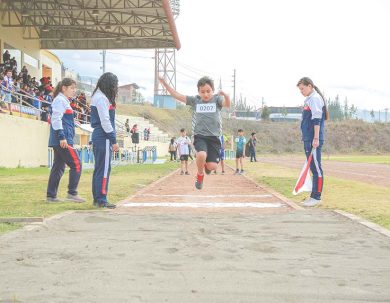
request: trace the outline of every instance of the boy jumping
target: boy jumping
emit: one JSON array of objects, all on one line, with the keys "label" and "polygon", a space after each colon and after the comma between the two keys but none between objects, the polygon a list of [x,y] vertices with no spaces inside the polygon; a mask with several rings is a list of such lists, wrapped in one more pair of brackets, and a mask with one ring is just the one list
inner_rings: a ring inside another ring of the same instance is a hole
[{"label": "boy jumping", "polygon": [[224,107],[230,107],[230,99],[228,95],[222,91],[214,96],[214,81],[208,77],[203,77],[198,81],[197,86],[199,95],[195,96],[186,96],[179,93],[166,83],[164,79],[159,77],[160,82],[175,99],[192,107],[193,111],[193,117],[192,121],[194,138],[194,145],[196,152],[197,175],[195,185],[196,189],[202,189],[203,183],[204,173],[209,174],[216,168],[219,161],[221,145],[219,138],[222,134],[222,126],[221,109]]}]

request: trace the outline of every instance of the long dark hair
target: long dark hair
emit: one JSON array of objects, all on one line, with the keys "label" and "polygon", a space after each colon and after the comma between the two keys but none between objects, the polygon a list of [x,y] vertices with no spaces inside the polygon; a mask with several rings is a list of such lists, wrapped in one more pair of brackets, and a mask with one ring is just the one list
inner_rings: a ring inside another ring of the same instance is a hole
[{"label": "long dark hair", "polygon": [[66,87],[68,87],[74,84],[75,85],[76,85],[76,81],[70,78],[65,78],[59,82],[58,83],[55,89],[53,94],[53,98],[55,98],[58,94],[62,92],[62,88],[65,86]]},{"label": "long dark hair", "polygon": [[325,98],[322,93],[319,89],[309,77],[303,77],[298,81],[297,86],[302,85],[300,84],[307,86],[311,85],[321,97],[323,100],[324,101],[324,105],[323,109],[325,113],[325,120],[328,120],[329,118],[329,112],[328,112]]},{"label": "long dark hair", "polygon": [[116,102],[115,101],[118,91],[118,79],[116,75],[110,72],[107,72],[102,75],[101,76],[98,81],[95,89],[93,92],[94,95],[98,88],[99,89],[101,90],[103,94],[107,97],[109,101],[114,107],[116,106]]}]

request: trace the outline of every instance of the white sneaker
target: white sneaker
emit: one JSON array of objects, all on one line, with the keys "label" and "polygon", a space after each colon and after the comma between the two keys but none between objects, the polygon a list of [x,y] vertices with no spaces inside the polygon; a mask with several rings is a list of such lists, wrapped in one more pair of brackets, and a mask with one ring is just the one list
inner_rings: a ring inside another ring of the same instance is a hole
[{"label": "white sneaker", "polygon": [[310,198],[308,199],[303,202],[303,206],[312,207],[313,207],[320,204],[321,202],[321,200],[319,200],[312,198]]}]

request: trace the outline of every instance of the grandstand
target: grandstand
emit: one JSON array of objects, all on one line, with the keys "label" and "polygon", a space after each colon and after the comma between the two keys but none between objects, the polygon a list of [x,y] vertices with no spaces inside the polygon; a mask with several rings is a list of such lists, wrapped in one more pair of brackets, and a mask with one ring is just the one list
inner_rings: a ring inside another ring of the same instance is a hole
[{"label": "grandstand", "polygon": [[[160,0],[154,1],[142,0],[134,2],[110,2],[99,0],[93,2],[87,1],[16,1],[9,0],[0,2],[0,53],[5,55],[0,57],[1,70],[0,74],[4,75],[4,69],[11,68],[14,83],[0,88],[1,103],[0,108],[0,141],[13,143],[0,145],[0,166],[11,167],[24,166],[29,167],[47,165],[48,151],[47,147],[49,130],[48,122],[40,120],[47,116],[46,109],[41,108],[43,104],[50,104],[50,91],[63,77],[60,60],[46,49],[67,49],[71,50],[86,49],[174,48],[180,50],[180,44],[169,0]],[[88,145],[90,134],[88,126],[88,105],[78,106],[76,101],[74,109],[79,127],[76,131],[76,141],[79,146]],[[167,149],[164,145],[168,137],[152,124],[134,117],[127,117],[131,121],[136,121],[140,126],[151,128],[151,140],[143,142],[143,135],[140,136],[141,141],[138,147],[155,144],[157,146],[159,155],[163,155]],[[131,145],[131,140],[125,129],[122,120],[117,120],[118,140],[124,148]],[[76,18],[69,15],[68,11],[78,12]],[[12,66],[7,65],[12,61]],[[81,12],[93,12],[86,14]]]}]

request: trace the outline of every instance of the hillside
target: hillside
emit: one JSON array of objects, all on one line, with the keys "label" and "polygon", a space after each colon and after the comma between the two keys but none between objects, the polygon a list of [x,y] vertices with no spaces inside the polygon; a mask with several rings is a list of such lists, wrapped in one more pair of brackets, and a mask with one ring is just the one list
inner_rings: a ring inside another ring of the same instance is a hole
[{"label": "hillside", "polygon": [[[326,123],[326,143],[324,147],[324,153],[354,153],[375,154],[390,153],[390,123],[368,123],[356,120],[350,120],[348,121],[334,122],[330,121]],[[265,153],[291,153],[302,152],[302,145],[300,137],[300,126],[299,122],[260,122],[231,119],[224,119],[224,133],[228,135],[235,135],[238,128],[243,128],[247,137],[254,130],[257,134],[259,151]],[[136,116],[142,116],[153,121],[151,122],[172,136],[177,136],[181,127],[191,130],[191,113],[189,109],[185,107],[175,110],[161,109],[155,108],[149,105],[144,106],[138,105],[126,105],[118,104],[118,113]]]}]

